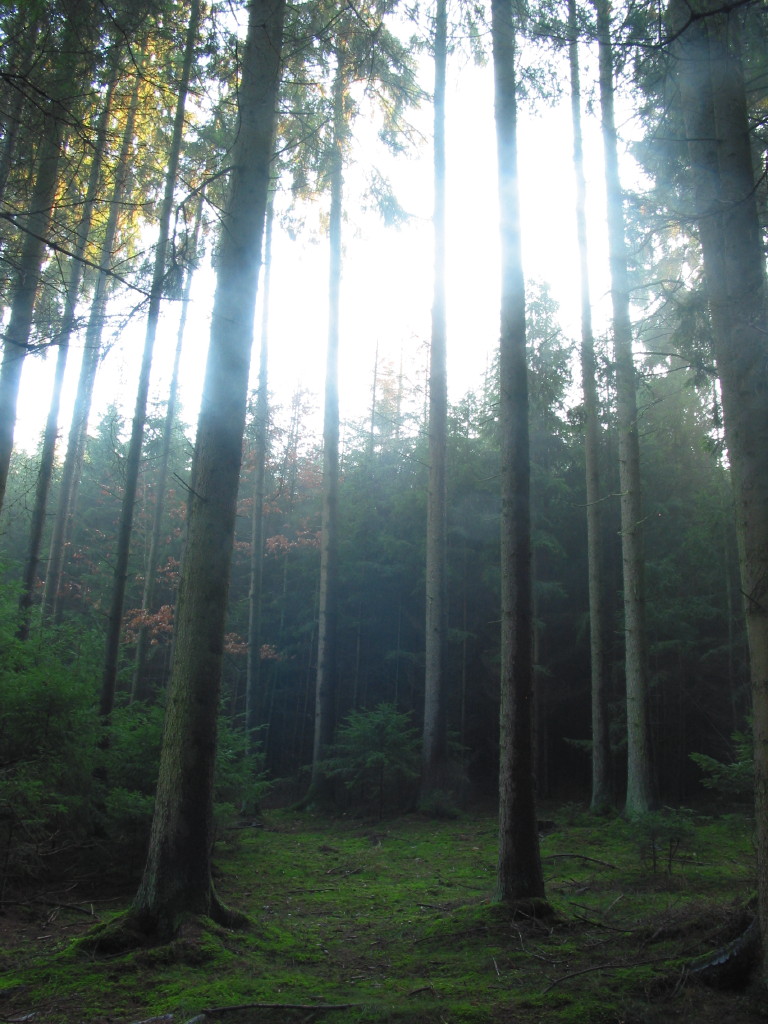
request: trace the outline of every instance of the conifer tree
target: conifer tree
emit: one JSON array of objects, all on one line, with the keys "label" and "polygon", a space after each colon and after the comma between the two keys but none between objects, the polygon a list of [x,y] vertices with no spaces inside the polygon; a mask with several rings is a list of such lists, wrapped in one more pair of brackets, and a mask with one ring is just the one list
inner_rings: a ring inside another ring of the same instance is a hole
[{"label": "conifer tree", "polygon": [[[211,854],[213,843],[213,776],[228,591],[244,430],[255,304],[274,139],[285,8],[284,0],[251,0],[238,97],[239,120],[227,207],[222,216],[216,290],[202,404],[197,430],[187,544],[180,582],[174,653],[160,763],[159,779],[147,863],[128,922],[145,934],[165,940],[174,934],[187,915],[205,915],[230,926],[241,920],[219,902],[211,877]],[[95,937],[97,942],[126,940],[126,922],[121,923],[118,938]]]},{"label": "conifer tree", "polygon": [[423,736],[421,798],[425,802],[433,791],[444,789],[447,757],[446,680],[448,642],[447,515],[446,452],[447,447],[446,282],[446,177],[445,154],[445,105],[447,50],[447,19],[446,0],[438,0],[434,28],[434,65],[435,69],[433,165],[434,169],[434,269],[429,388],[429,473],[427,515],[424,731]]},{"label": "conifer tree", "polygon": [[649,668],[645,600],[645,578],[638,414],[633,350],[627,251],[614,110],[614,64],[611,31],[610,0],[594,0],[597,13],[602,128],[603,132],[611,290],[618,429],[624,624],[626,705],[627,709],[627,787],[625,811],[630,817],[649,812],[654,802],[652,781],[649,721]]},{"label": "conifer tree", "polygon": [[492,29],[501,242],[501,315],[499,358],[499,419],[501,458],[501,641],[500,722],[498,899],[504,903],[536,905],[539,913],[546,912],[544,884],[539,848],[534,773],[534,730],[533,599],[531,529],[528,373],[526,349],[525,292],[520,233],[520,203],[517,158],[517,121],[516,36],[512,0],[492,0]]}]

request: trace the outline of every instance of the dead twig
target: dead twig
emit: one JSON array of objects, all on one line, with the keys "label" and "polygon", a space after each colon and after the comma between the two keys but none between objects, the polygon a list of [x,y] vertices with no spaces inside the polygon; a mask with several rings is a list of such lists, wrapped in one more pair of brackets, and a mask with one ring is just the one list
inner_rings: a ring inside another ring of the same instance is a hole
[{"label": "dead twig", "polygon": [[610,868],[618,871],[618,866],[609,862],[576,853],[564,853],[548,855],[542,858],[543,862],[557,859],[578,859]]},{"label": "dead twig", "polygon": [[552,989],[563,982],[585,974],[603,970],[630,968],[651,965],[668,961],[670,957],[663,957],[650,960],[640,961],[633,963],[619,962],[607,963],[585,968],[581,970],[569,973],[551,981],[549,985],[542,991],[542,995],[546,994]]},{"label": "dead twig", "polygon": [[[316,1012],[339,1011],[353,1008],[364,1004],[354,1003],[347,1003],[333,1004],[327,1003],[307,1004],[252,1002],[248,1003],[208,1008],[200,1011],[196,1016],[207,1016],[251,1009],[290,1010]],[[158,1018],[158,1020],[165,1020],[168,1018]],[[147,1024],[147,1022],[140,1022],[140,1024]]]}]

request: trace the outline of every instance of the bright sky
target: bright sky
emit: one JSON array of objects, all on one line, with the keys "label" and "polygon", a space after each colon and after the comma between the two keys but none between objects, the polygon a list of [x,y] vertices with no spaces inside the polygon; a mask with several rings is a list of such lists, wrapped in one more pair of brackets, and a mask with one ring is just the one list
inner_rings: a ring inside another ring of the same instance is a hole
[{"label": "bright sky", "polygon": [[[432,152],[427,141],[419,157],[401,157],[391,167],[396,196],[412,218],[401,228],[386,228],[371,214],[361,217],[361,227],[355,227],[356,211],[349,208],[345,227],[340,366],[341,418],[367,416],[377,345],[380,360],[399,366],[402,358],[408,378],[423,380],[426,364],[432,293]],[[479,384],[498,341],[498,227],[492,70],[465,64],[447,93],[449,387],[454,401]],[[525,269],[527,277],[549,282],[568,335],[579,337],[578,256],[576,249],[570,108],[567,96],[558,106],[521,111],[519,144]],[[271,299],[270,390],[285,404],[298,386],[322,395],[327,323],[328,242],[293,240],[276,229],[273,252],[273,285]],[[130,420],[145,324],[138,317],[110,353],[97,382],[92,423],[111,401],[119,401]],[[184,352],[183,397],[186,419],[194,425],[208,342],[211,280],[210,272],[195,283]],[[588,172],[594,300],[598,303],[606,289],[601,143],[598,125],[585,118],[585,147]],[[16,441],[33,448],[43,424],[55,353],[51,353],[44,368],[40,359],[26,360]],[[175,342],[175,309],[170,309],[158,334],[153,393],[164,396]],[[79,361],[72,352],[62,422],[68,423]],[[422,115],[425,134],[431,131],[431,113],[427,105]],[[356,161],[361,173],[366,170],[364,152]]]}]

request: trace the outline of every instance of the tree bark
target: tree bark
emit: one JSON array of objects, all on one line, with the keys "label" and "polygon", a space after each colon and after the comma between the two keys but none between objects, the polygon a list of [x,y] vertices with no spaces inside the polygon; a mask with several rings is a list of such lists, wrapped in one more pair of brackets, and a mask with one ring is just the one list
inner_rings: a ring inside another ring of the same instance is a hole
[{"label": "tree bark", "polygon": [[34,185],[28,210],[21,222],[24,232],[13,291],[8,326],[5,333],[3,359],[0,368],[0,510],[4,501],[13,446],[18,396],[24,360],[29,350],[34,310],[46,248],[45,240],[53,215],[60,160],[65,132],[65,122],[72,106],[72,84],[86,70],[76,62],[72,67],[72,53],[83,53],[85,33],[81,39],[81,30],[93,31],[90,2],[71,7],[62,31],[59,50],[50,81],[45,84],[47,99],[44,115],[43,137],[38,148]]},{"label": "tree bark", "polygon": [[702,250],[716,361],[721,384],[726,439],[734,488],[736,522],[740,552],[740,571],[750,658],[755,771],[755,811],[760,928],[763,940],[762,981],[768,982],[768,366],[766,359],[766,331],[768,327],[768,295],[760,219],[758,213],[744,78],[739,47],[739,13],[729,13],[711,0],[700,0],[692,6],[673,0],[669,8],[672,29],[680,32],[673,49],[675,77],[680,91],[696,217]]},{"label": "tree bark", "polygon": [[338,365],[340,292],[342,255],[341,231],[343,198],[343,165],[346,128],[344,97],[346,88],[344,43],[339,46],[333,89],[333,133],[331,159],[331,197],[329,223],[329,300],[323,438],[323,494],[318,635],[318,657],[316,681],[314,738],[310,791],[317,796],[324,781],[320,764],[334,733],[337,682],[338,528],[339,426]]},{"label": "tree bark", "polygon": [[269,440],[269,403],[268,380],[269,330],[269,305],[271,266],[271,250],[274,209],[271,195],[268,205],[265,229],[263,294],[258,386],[255,415],[254,476],[253,507],[251,528],[251,558],[249,591],[248,648],[245,721],[248,749],[252,751],[255,747],[255,737],[259,722],[258,717],[261,675],[261,614],[264,547],[264,511],[266,468]]},{"label": "tree bark", "polygon": [[516,45],[512,0],[492,0],[492,28],[501,238],[500,422],[501,467],[501,636],[499,822],[498,900],[509,904],[544,900],[545,893],[538,838],[534,772],[533,713],[533,607],[530,488],[530,466],[524,273],[522,264],[517,149]]},{"label": "tree bark", "polygon": [[576,186],[576,214],[579,255],[581,316],[581,370],[584,401],[584,441],[586,472],[588,579],[590,622],[592,755],[591,810],[596,813],[604,813],[612,803],[607,698],[608,665],[606,639],[608,635],[602,550],[602,497],[600,471],[599,404],[597,388],[597,366],[594,347],[586,215],[586,191],[581,114],[581,94],[576,0],[568,0],[569,52],[574,171]]},{"label": "tree bark", "polygon": [[129,444],[124,469],[124,485],[117,539],[113,585],[107,624],[107,633],[99,705],[100,716],[107,720],[114,704],[122,630],[122,621],[129,566],[130,546],[143,441],[153,356],[167,269],[168,245],[176,182],[183,140],[184,114],[200,19],[200,0],[192,0],[186,36],[183,62],[178,89],[172,136],[167,161],[164,195],[160,213],[159,236],[156,247],[144,343]]},{"label": "tree bark", "polygon": [[17,18],[13,40],[7,59],[6,67],[17,79],[16,86],[8,97],[8,101],[2,112],[4,130],[2,142],[0,146],[0,202],[4,199],[7,184],[16,153],[18,139],[26,102],[24,87],[33,60],[36,43],[41,21],[42,12],[34,11],[30,13],[20,9],[17,14]]},{"label": "tree bark", "polygon": [[29,544],[19,604],[21,619],[19,626],[19,635],[22,640],[29,636],[30,618],[37,583],[41,549],[54,463],[61,397],[68,358],[70,338],[75,328],[76,307],[79,300],[84,267],[83,258],[85,256],[107,143],[107,131],[116,79],[114,63],[109,73],[109,83],[95,133],[96,138],[81,219],[77,227],[75,247],[71,261],[65,306],[58,346],[53,389],[43,436],[30,531]]},{"label": "tree bark", "polygon": [[[94,385],[101,353],[101,341],[107,305],[110,278],[107,270],[112,262],[122,205],[129,178],[129,162],[134,140],[134,128],[139,99],[140,74],[137,74],[133,83],[120,150],[115,163],[113,189],[99,257],[99,266],[105,268],[97,274],[92,295],[82,360],[59,492],[59,498],[52,536],[43,597],[43,616],[60,622],[62,614],[62,590],[66,550],[71,537]],[[143,62],[143,49],[139,69]]]},{"label": "tree bark", "polygon": [[[141,609],[145,613],[150,613],[154,606],[156,586],[156,574],[159,567],[162,526],[165,509],[171,446],[176,425],[180,366],[192,284],[197,263],[195,254],[186,270],[186,274],[167,406],[163,429],[160,463],[158,469],[149,549],[147,559]],[[150,639],[148,626],[143,621],[138,629],[131,700],[150,700],[155,694],[146,677],[149,657]],[[199,198],[191,245],[191,253],[196,254],[202,220],[204,192]]]},{"label": "tree bark", "polygon": [[446,789],[447,747],[445,701],[448,621],[446,441],[447,435],[446,286],[446,195],[445,106],[447,52],[447,23],[446,0],[438,0],[435,23],[434,48],[435,83],[434,90],[434,208],[433,219],[434,241],[434,271],[429,388],[429,471],[427,503],[426,567],[425,680],[421,792],[422,803],[433,791]]},{"label": "tree bark", "polygon": [[213,780],[216,750],[216,733],[227,603],[242,450],[255,305],[276,118],[285,0],[252,0],[239,95],[240,124],[234,151],[229,200],[223,217],[209,352],[195,451],[194,491],[190,502],[188,541],[180,581],[174,653],[149,853],[132,914],[144,932],[160,938],[172,936],[184,915],[201,913],[232,924],[232,915],[217,901],[211,878],[211,852],[213,841]]},{"label": "tree bark", "polygon": [[627,786],[625,812],[630,817],[648,812],[653,805],[650,734],[648,716],[649,666],[647,644],[641,490],[636,379],[632,345],[632,330],[622,191],[619,173],[614,109],[613,58],[610,31],[610,0],[595,0],[598,32],[601,112],[603,133],[609,245],[618,431],[625,654],[625,676],[627,723]]}]

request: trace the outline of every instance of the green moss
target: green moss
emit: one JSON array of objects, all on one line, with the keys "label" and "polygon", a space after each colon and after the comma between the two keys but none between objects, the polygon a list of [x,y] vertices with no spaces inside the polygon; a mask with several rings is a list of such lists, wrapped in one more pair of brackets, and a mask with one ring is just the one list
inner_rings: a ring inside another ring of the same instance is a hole
[{"label": "green moss", "polygon": [[[547,894],[559,909],[556,919],[516,918],[506,906],[491,902],[496,854],[496,825],[489,817],[437,823],[415,816],[382,823],[324,819],[313,815],[273,814],[262,831],[244,834],[241,842],[217,857],[217,889],[227,904],[247,911],[253,924],[245,931],[229,929],[205,919],[189,920],[171,943],[95,959],[82,944],[43,954],[37,944],[14,940],[13,968],[3,980],[5,1017],[37,1006],[51,1024],[106,1017],[125,1022],[173,1012],[185,1020],[211,1007],[249,1003],[354,1004],[353,1009],[333,1011],[333,1024],[405,1022],[452,1024],[610,1022],[633,1018],[632,1007],[672,999],[686,956],[716,948],[728,920],[737,928],[754,878],[749,822],[697,820],[688,857],[675,866],[673,891],[666,876],[643,871],[627,822],[579,815],[572,824],[561,822],[542,842]],[[715,1003],[686,994],[704,1022]]]}]

